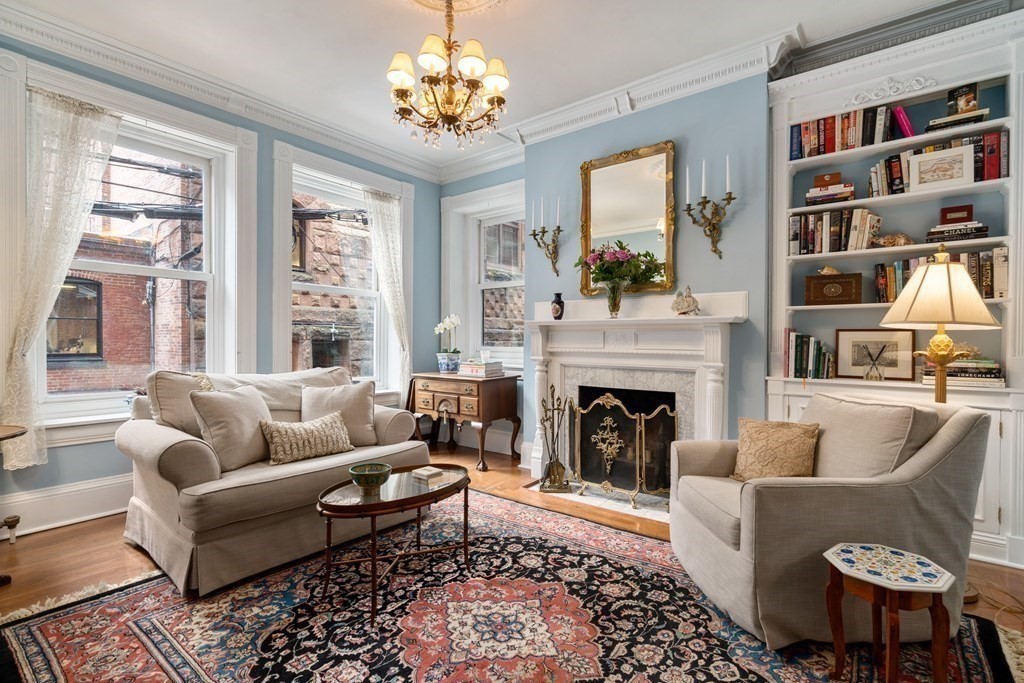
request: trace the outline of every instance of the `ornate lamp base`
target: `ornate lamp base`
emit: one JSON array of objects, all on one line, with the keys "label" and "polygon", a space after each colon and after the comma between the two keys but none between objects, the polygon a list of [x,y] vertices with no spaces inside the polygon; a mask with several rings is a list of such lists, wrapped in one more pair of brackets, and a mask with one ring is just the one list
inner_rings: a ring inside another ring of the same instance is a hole
[{"label": "ornate lamp base", "polygon": [[947,396],[947,366],[957,360],[966,356],[966,352],[956,351],[953,340],[946,334],[944,325],[940,324],[937,328],[936,333],[931,339],[925,351],[918,351],[914,353],[914,357],[923,356],[930,363],[935,364],[935,383],[934,400],[938,403],[945,403]]}]

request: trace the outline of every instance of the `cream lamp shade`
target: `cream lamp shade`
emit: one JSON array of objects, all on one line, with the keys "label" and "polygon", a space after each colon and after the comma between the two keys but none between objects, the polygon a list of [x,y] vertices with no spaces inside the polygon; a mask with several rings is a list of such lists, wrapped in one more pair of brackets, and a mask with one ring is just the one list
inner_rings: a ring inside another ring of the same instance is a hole
[{"label": "cream lamp shade", "polygon": [[479,78],[485,73],[487,66],[482,44],[477,40],[470,38],[463,47],[457,65],[458,69],[466,78],[475,79]]},{"label": "cream lamp shade", "polygon": [[397,52],[393,57],[392,61],[387,73],[388,80],[393,84],[401,87],[408,88],[415,84],[415,78],[411,58],[407,53],[401,52]]},{"label": "cream lamp shade", "polygon": [[948,330],[971,330],[1000,328],[999,322],[992,316],[974,284],[965,264],[949,261],[949,255],[941,246],[935,262],[918,267],[881,322],[880,326],[907,329],[934,329],[941,324]]},{"label": "cream lamp shade", "polygon": [[417,60],[418,64],[431,73],[437,73],[445,70],[447,63],[447,55],[443,39],[439,35],[433,34],[429,34],[425,39],[421,47]]},{"label": "cream lamp shade", "polygon": [[489,60],[483,79],[485,89],[491,92],[503,93],[509,87],[510,83],[504,61],[499,58],[493,58]]}]

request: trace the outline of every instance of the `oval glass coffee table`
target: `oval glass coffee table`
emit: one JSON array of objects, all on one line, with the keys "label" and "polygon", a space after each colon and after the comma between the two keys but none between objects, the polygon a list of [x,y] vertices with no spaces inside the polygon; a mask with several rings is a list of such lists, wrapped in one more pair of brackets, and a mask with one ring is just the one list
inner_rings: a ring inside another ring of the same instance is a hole
[{"label": "oval glass coffee table", "polygon": [[[324,593],[325,597],[332,572],[332,523],[335,519],[370,518],[370,555],[341,561],[337,564],[351,564],[369,560],[371,567],[371,626],[375,626],[378,586],[403,557],[462,549],[465,565],[469,567],[468,522],[469,498],[468,494],[470,481],[467,469],[458,465],[435,464],[443,473],[429,480],[413,477],[412,470],[420,469],[420,465],[395,468],[376,496],[364,496],[360,488],[348,479],[323,491],[319,497],[317,508],[326,524]],[[423,548],[421,542],[422,508],[458,494],[463,491],[463,535],[461,543]],[[416,536],[395,554],[378,555],[377,517],[409,511],[414,509],[416,513]],[[378,561],[391,560],[390,564],[378,576]],[[410,549],[414,541],[416,548]]]}]

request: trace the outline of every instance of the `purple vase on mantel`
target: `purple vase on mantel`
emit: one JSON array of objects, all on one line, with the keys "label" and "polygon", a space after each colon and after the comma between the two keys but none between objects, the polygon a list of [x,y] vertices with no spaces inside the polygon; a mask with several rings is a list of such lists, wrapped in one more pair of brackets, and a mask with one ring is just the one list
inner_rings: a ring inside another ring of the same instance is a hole
[{"label": "purple vase on mantel", "polygon": [[564,304],[561,293],[555,293],[554,298],[551,302],[551,312],[553,320],[561,320],[564,313]]}]

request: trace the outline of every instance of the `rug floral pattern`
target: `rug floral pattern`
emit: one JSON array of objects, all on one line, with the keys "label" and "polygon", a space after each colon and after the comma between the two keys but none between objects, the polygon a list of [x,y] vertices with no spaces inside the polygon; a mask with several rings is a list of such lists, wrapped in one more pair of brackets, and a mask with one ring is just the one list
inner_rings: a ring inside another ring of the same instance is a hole
[{"label": "rug floral pattern", "polygon": [[[405,559],[382,589],[376,630],[369,627],[369,566],[337,565],[325,596],[321,558],[317,556],[201,599],[186,600],[162,577],[42,614],[3,628],[6,662],[14,662],[10,680],[256,681],[582,681],[690,683],[709,681],[826,681],[832,655],[830,646],[809,643],[774,652],[727,620],[698,590],[676,561],[669,544],[474,492],[471,501],[471,567],[467,572],[459,553]],[[950,681],[996,681],[982,652],[978,621],[964,618],[950,657]],[[436,505],[424,529],[424,541],[447,542],[461,537],[461,503]],[[901,682],[931,680],[930,656],[924,647],[912,645],[903,648]],[[849,667],[854,682],[874,681],[868,649],[853,647]],[[391,542],[399,542],[414,530],[408,526],[388,531]],[[356,556],[365,551],[360,542],[344,547],[337,555]]]}]

